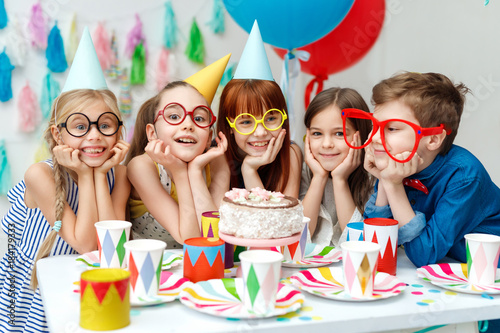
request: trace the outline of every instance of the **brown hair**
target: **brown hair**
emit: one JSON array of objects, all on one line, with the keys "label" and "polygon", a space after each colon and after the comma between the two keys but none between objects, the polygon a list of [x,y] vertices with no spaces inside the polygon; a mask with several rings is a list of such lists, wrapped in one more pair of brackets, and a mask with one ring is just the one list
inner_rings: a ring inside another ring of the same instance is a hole
[{"label": "brown hair", "polygon": [[463,83],[455,84],[445,75],[437,73],[428,73],[402,72],[382,81],[373,87],[372,102],[375,106],[396,100],[400,101],[412,109],[415,116],[422,127],[434,127],[443,124],[447,130],[451,128],[451,134],[446,136],[440,150],[440,154],[444,155],[450,150],[458,131],[459,125],[465,102],[465,95],[470,91]]},{"label": "brown hair", "polygon": [[[116,97],[111,91],[107,90],[78,89],[64,92],[54,101],[52,106],[51,117],[44,133],[44,137],[47,143],[51,154],[53,149],[57,144],[52,135],[51,128],[53,124],[58,126],[65,121],[69,115],[77,112],[81,112],[95,103],[99,101],[105,105],[108,112],[113,112],[121,121],[122,119],[117,103]],[[55,206],[55,219],[61,221],[63,216],[66,199],[67,187],[65,176],[67,172],[66,168],[59,164],[56,158],[52,154],[54,179],[56,187]],[[48,256],[56,240],[57,232],[52,229],[51,230],[40,246],[35,259],[35,265],[31,279],[31,287],[36,290],[38,283],[36,275],[36,262],[40,259],[44,258]],[[123,134],[123,128],[117,132],[118,139],[121,139]]]},{"label": "brown hair", "polygon": [[[348,88],[329,88],[316,95],[308,107],[305,114],[304,121],[305,126],[309,129],[313,118],[325,109],[335,105],[341,110],[348,108],[354,108],[369,112],[368,106],[360,94],[355,90]],[[364,168],[362,163],[349,176],[348,180],[349,188],[355,204],[359,211],[363,214],[365,204],[370,197],[373,185],[373,180]],[[366,121],[356,119],[351,122],[355,130],[359,131],[361,142],[366,141],[372,129]],[[361,148],[361,160],[364,160],[365,151]]]},{"label": "brown hair", "polygon": [[[231,172],[230,187],[240,187],[243,182],[241,171],[241,165],[245,156],[241,156],[238,152],[238,148],[226,118],[233,119],[241,113],[249,113],[256,116],[263,116],[263,111],[273,108],[283,110],[287,112],[286,102],[280,88],[276,82],[267,80],[237,79],[232,79],[225,87],[222,92],[220,99],[217,128],[217,134],[221,131],[228,139],[228,148],[225,153]],[[274,162],[260,167],[258,172],[265,188],[269,190],[284,192],[288,182],[290,163],[290,140],[289,119],[284,121],[282,128],[286,129],[286,133],[282,148],[279,152]]]},{"label": "brown hair", "polygon": [[148,143],[148,139],[146,131],[146,126],[149,124],[153,124],[156,113],[160,107],[159,103],[160,103],[163,93],[169,90],[179,87],[190,87],[196,90],[193,86],[186,82],[182,81],[172,81],[165,86],[158,94],[143,103],[138,112],[134,128],[133,137],[130,144],[129,152],[124,164],[126,165],[136,156],[143,154],[145,148]]}]

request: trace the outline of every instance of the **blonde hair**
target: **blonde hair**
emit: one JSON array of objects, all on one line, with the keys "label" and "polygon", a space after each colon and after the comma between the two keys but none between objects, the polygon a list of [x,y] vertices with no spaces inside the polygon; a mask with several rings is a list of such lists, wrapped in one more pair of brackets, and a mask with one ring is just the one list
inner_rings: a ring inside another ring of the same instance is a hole
[{"label": "blonde hair", "polygon": [[[69,115],[77,112],[81,112],[99,101],[103,103],[107,108],[106,112],[111,112],[117,115],[118,119],[122,120],[115,95],[111,91],[106,90],[78,89],[62,93],[53,103],[51,115],[48,125],[44,133],[44,137],[47,143],[52,156],[54,178],[56,187],[55,206],[55,219],[61,221],[63,216],[67,192],[67,185],[65,176],[67,172],[66,168],[59,164],[57,160],[52,153],[53,149],[57,144],[52,135],[51,128],[53,124],[58,126],[66,120]],[[33,290],[36,290],[38,283],[36,275],[36,264],[38,260],[49,256],[51,250],[56,240],[57,232],[52,229],[41,244],[36,256],[33,271],[31,278],[31,286]],[[123,135],[123,127],[117,134],[120,140]]]}]

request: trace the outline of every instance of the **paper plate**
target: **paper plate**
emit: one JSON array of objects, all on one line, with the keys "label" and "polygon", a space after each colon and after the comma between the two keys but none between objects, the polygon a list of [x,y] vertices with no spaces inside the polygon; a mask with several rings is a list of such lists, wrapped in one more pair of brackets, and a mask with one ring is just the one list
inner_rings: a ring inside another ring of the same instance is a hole
[{"label": "paper plate", "polygon": [[[307,243],[305,249],[305,255],[303,260],[299,261],[284,260],[281,265],[285,267],[298,268],[303,268],[318,267],[328,265],[332,263],[337,262],[342,259],[342,251],[334,247],[328,246],[323,246],[312,243]],[[280,252],[280,248],[276,246],[273,250]]]},{"label": "paper plate", "polygon": [[281,315],[298,310],[302,305],[304,301],[304,297],[301,292],[289,286],[279,283],[275,308],[273,312],[265,316],[259,316],[249,313],[244,307],[242,300],[244,292],[243,280],[239,278],[232,279],[226,278],[198,282],[190,287],[185,288],[180,295],[180,301],[189,308],[212,315],[228,318],[259,318],[276,316]]},{"label": "paper plate", "polygon": [[467,277],[467,264],[463,263],[443,263],[439,264],[435,264],[421,267],[417,269],[417,276],[428,280],[433,284],[442,288],[458,292],[474,294],[480,294],[484,293],[493,294],[500,294],[500,269],[497,269],[495,280],[495,283],[491,285],[482,285],[469,283]]},{"label": "paper plate", "polygon": [[[176,266],[182,264],[183,258],[182,254],[176,253],[171,252],[166,249],[163,254],[162,265],[162,270],[166,270]],[[98,250],[86,253],[76,258],[77,261],[84,263],[87,267],[92,268],[96,268],[100,267],[99,255]]]},{"label": "paper plate", "polygon": [[399,295],[406,287],[406,284],[401,282],[394,276],[379,271],[375,276],[373,296],[368,298],[355,298],[347,294],[344,289],[343,282],[343,272],[341,267],[320,267],[306,270],[296,273],[290,277],[292,284],[314,295],[330,299],[345,301],[370,301],[383,299]]}]

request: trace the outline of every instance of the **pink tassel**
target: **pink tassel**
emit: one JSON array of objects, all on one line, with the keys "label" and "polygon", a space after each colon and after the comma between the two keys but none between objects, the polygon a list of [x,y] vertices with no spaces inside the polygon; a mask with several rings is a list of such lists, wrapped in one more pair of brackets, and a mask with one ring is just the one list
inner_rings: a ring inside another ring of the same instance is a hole
[{"label": "pink tassel", "polygon": [[36,95],[31,88],[28,82],[27,82],[20,92],[18,100],[18,109],[19,113],[18,118],[18,123],[19,129],[23,132],[33,132],[41,120],[41,112]]},{"label": "pink tassel", "polygon": [[158,63],[156,80],[157,88],[158,92],[161,91],[170,80],[169,69],[169,50],[163,47],[160,54]]},{"label": "pink tassel", "polygon": [[111,48],[111,42],[109,37],[106,31],[101,23],[99,23],[94,33],[93,37],[93,41],[96,52],[103,71],[109,69],[113,62],[114,58],[113,52]]},{"label": "pink tassel", "polygon": [[46,49],[47,45],[48,36],[47,35],[46,24],[45,20],[43,16],[43,13],[40,2],[32,6],[31,13],[31,17],[28,26],[31,36],[31,42],[32,46],[41,49]]},{"label": "pink tassel", "polygon": [[131,58],[134,53],[136,47],[141,41],[146,52],[146,59],[148,56],[148,50],[145,37],[142,30],[142,23],[139,16],[136,13],[136,24],[127,35],[127,43],[125,52],[128,57]]}]

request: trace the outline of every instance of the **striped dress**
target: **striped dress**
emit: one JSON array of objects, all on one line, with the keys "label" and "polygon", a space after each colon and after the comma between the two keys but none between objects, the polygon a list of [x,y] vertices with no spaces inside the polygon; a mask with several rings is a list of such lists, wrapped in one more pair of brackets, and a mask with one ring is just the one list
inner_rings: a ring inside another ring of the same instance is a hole
[{"label": "striped dress", "polygon": [[[0,263],[0,332],[49,332],[46,321],[39,288],[35,291],[31,290],[29,286],[33,270],[34,260],[41,244],[52,229],[39,208],[31,209],[24,204],[24,197],[26,186],[22,180],[8,192],[8,199],[12,206],[1,221],[2,229],[8,236],[8,249]],[[78,208],[78,186],[67,173],[66,175],[67,185],[67,202],[76,215]],[[77,253],[63,239],[57,236],[54,246],[49,256]],[[114,168],[107,173],[107,179],[111,194],[114,186]],[[52,167],[52,160],[44,161]]]}]

